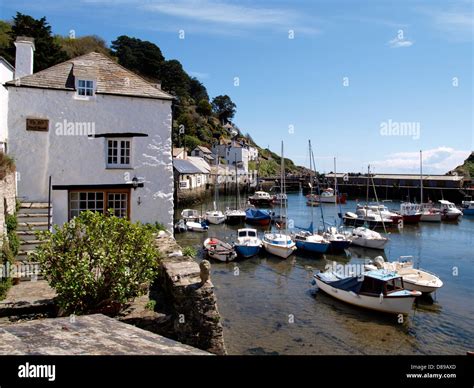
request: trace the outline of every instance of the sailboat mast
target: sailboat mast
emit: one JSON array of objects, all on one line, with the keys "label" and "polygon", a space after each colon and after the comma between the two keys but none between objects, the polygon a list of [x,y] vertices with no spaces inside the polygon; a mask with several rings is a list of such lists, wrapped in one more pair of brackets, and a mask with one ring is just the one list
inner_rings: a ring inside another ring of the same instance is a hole
[{"label": "sailboat mast", "polygon": [[420,201],[421,206],[423,203],[423,179],[422,162],[422,150],[420,150],[420,197],[421,195]]},{"label": "sailboat mast", "polygon": [[309,156],[310,162],[309,166],[310,170],[310,190],[311,218],[311,222],[313,230],[312,232],[311,230],[312,234],[314,230],[314,212],[313,205],[312,201],[314,200],[313,195],[313,177],[312,172],[313,174],[312,166],[313,168],[312,161],[312,156],[311,158],[312,153],[311,140],[309,140]]},{"label": "sailboat mast", "polygon": [[[283,221],[283,218],[285,218],[285,233],[286,231],[286,208],[284,202],[285,185],[284,176],[284,151],[283,140],[281,143],[281,184],[280,193],[281,197],[280,202],[280,228]],[[285,213],[283,216],[283,209],[285,206]]]},{"label": "sailboat mast", "polygon": [[238,177],[237,160],[237,156],[235,153],[235,170],[236,184],[236,188],[235,205],[235,209],[238,210],[239,206],[238,207],[239,197],[239,186]]},{"label": "sailboat mast", "polygon": [[334,200],[335,208],[335,226],[337,226],[337,200],[338,196],[337,189],[337,183],[336,164],[336,157],[334,157],[334,188],[335,202]]},{"label": "sailboat mast", "polygon": [[368,165],[367,183],[366,194],[366,215],[367,213],[368,208],[369,194],[369,187],[370,171],[370,165]]}]

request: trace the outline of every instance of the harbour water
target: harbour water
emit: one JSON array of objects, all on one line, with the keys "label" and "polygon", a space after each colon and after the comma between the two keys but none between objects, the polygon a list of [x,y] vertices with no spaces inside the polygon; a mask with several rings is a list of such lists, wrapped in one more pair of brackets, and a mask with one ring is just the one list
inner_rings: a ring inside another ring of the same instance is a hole
[{"label": "harbour water", "polygon": [[[300,354],[311,355],[354,354],[463,354],[474,349],[474,217],[465,216],[461,221],[453,223],[421,223],[417,225],[406,225],[402,230],[391,232],[385,252],[352,247],[343,255],[308,256],[296,253],[286,260],[271,255],[263,251],[259,256],[230,263],[212,262],[211,278],[215,288],[222,320],[227,351],[231,354]],[[396,315],[386,315],[350,306],[316,290],[311,284],[313,273],[331,263],[352,264],[362,263],[379,255],[384,256],[386,260],[396,260],[401,256],[412,255],[421,268],[434,272],[443,280],[444,286],[432,297],[424,297],[417,301],[411,313],[400,323]],[[199,250],[198,260],[203,259],[202,243],[207,236],[215,236],[229,242],[235,241],[237,226],[210,225],[208,233],[187,232],[175,235],[181,246],[192,246]],[[289,196],[288,219],[298,226],[308,226],[311,221],[311,210],[302,194],[292,192]],[[334,204],[322,204],[326,222],[334,223],[337,213]],[[342,212],[355,210],[356,201],[348,201],[342,208]],[[221,197],[220,208],[233,204],[233,197]],[[320,220],[320,208],[314,208],[315,220]],[[202,205],[203,212],[212,206],[212,200]],[[398,208],[398,203],[388,203],[389,208]]]}]

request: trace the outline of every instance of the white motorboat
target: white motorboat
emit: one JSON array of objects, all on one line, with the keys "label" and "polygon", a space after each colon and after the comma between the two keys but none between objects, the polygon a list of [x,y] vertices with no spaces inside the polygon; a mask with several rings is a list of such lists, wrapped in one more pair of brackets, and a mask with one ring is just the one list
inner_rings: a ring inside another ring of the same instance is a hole
[{"label": "white motorboat", "polygon": [[275,198],[268,193],[269,192],[260,191],[256,191],[253,195],[249,197],[249,201],[252,205],[257,206],[271,206],[273,203],[274,199]]},{"label": "white motorboat", "polygon": [[451,202],[446,200],[439,200],[440,206],[441,216],[443,221],[455,221],[459,219],[463,214],[461,210],[457,209],[455,205]]},{"label": "white motorboat", "polygon": [[206,218],[209,223],[214,224],[221,224],[225,222],[226,218],[225,214],[222,211],[218,210],[215,210],[211,211],[207,211],[206,214]]},{"label": "white motorboat", "polygon": [[245,211],[244,210],[236,209],[227,209],[224,213],[224,214],[226,218],[226,223],[234,225],[243,223],[245,221],[246,215]]},{"label": "white motorboat", "polygon": [[263,245],[264,247],[269,253],[287,259],[296,249],[296,244],[289,235],[278,233],[264,233]]},{"label": "white motorboat", "polygon": [[348,276],[340,274],[335,271],[321,272],[313,276],[318,288],[337,299],[356,306],[387,313],[402,314],[407,314],[411,311],[413,303],[416,297],[421,295],[421,292],[406,290],[404,284],[402,277],[392,272],[376,269],[357,276],[352,275]]},{"label": "white motorboat", "polygon": [[203,244],[204,249],[206,253],[209,258],[224,262],[228,262],[234,260],[237,256],[237,255],[232,246],[232,245],[216,238],[212,237],[206,239]]},{"label": "white motorboat", "polygon": [[392,223],[399,223],[397,222],[403,218],[400,214],[390,211],[385,205],[381,204],[377,205],[378,204],[372,205],[373,204],[366,205],[362,205],[358,204],[356,212],[358,211],[357,215],[358,214],[365,217],[368,214],[377,216],[385,221],[386,220]]},{"label": "white motorboat", "polygon": [[256,229],[246,228],[238,229],[237,234],[237,242],[233,244],[237,254],[245,258],[251,257],[258,254],[263,244],[261,239],[258,236]]},{"label": "white motorboat", "polygon": [[413,262],[407,261],[403,261],[385,262],[381,256],[379,256],[374,259],[373,264],[364,265],[367,270],[382,269],[394,272],[401,276],[403,279],[406,289],[411,290],[419,291],[423,293],[428,293],[435,292],[444,285],[441,279],[434,274],[425,270],[419,269],[413,267]]},{"label": "white motorboat", "polygon": [[388,238],[383,236],[379,233],[375,231],[369,229],[365,227],[357,227],[352,230],[352,234],[350,238],[352,244],[363,247],[375,249],[384,249],[389,240]]},{"label": "white motorboat", "polygon": [[329,249],[333,252],[342,252],[350,246],[351,241],[345,233],[341,233],[336,227],[328,227],[326,232],[323,233],[323,237],[331,243]]},{"label": "white motorboat", "polygon": [[440,210],[434,207],[434,205],[429,203],[423,203],[425,204],[420,204],[420,208],[421,216],[420,221],[423,222],[441,222],[442,218],[442,215]]},{"label": "white motorboat", "polygon": [[195,222],[197,221],[188,221],[185,223],[187,231],[202,232],[206,232],[209,228],[205,221]]},{"label": "white motorboat", "polygon": [[181,211],[181,216],[184,221],[198,221],[200,218],[200,214],[197,210],[193,209],[185,209]]}]

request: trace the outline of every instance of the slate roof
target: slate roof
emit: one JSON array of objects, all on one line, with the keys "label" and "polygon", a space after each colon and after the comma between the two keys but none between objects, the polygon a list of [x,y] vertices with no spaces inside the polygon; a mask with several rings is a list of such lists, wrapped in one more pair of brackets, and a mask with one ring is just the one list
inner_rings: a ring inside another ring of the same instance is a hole
[{"label": "slate roof", "polygon": [[4,57],[0,56],[0,61],[3,62],[8,69],[14,72],[15,70],[14,68]]},{"label": "slate roof", "polygon": [[185,159],[173,159],[173,167],[181,174],[202,174],[203,172],[195,165],[191,162]]},{"label": "slate roof", "polygon": [[75,91],[75,78],[92,80],[96,80],[96,94],[102,94],[119,95],[171,100],[174,97],[166,93],[138,75],[123,67],[117,63],[112,59],[101,53],[96,52],[92,52],[87,54],[74,58],[33,74],[20,78],[19,82],[10,81],[5,84],[9,86],[26,87],[61,90],[66,90]]}]

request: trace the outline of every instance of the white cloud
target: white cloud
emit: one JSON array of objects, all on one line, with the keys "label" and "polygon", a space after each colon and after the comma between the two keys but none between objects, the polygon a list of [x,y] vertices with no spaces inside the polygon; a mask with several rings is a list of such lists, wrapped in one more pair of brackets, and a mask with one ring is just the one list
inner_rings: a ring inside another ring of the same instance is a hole
[{"label": "white cloud", "polygon": [[208,79],[210,75],[209,74],[209,73],[198,72],[194,71],[189,71],[188,74],[198,79]]},{"label": "white cloud", "polygon": [[[471,151],[457,150],[449,147],[441,146],[440,147],[423,151],[423,172],[431,174],[444,174],[463,163],[466,158],[470,155]],[[373,168],[374,172],[383,173],[419,173],[420,169],[420,155],[418,150],[413,152],[401,152],[389,154],[385,160],[374,161],[370,163]]]},{"label": "white cloud", "polygon": [[393,48],[399,48],[408,47],[412,46],[414,42],[409,40],[394,38],[388,42],[389,46]]},{"label": "white cloud", "polygon": [[434,27],[440,31],[452,37],[472,40],[474,28],[474,19],[472,5],[472,1],[467,1],[464,6],[460,3],[455,7],[453,6],[441,8],[419,8],[418,11],[423,14],[429,17]]}]

